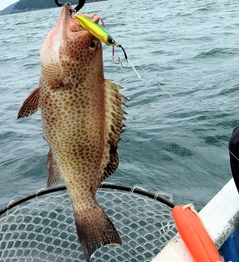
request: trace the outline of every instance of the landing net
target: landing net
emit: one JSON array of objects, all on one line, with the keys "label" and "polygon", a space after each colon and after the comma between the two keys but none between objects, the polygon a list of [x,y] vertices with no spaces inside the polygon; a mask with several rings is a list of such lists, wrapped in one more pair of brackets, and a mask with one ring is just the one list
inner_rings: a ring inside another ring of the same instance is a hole
[{"label": "landing net", "polygon": [[[31,262],[54,261],[58,262],[85,261],[77,236],[71,203],[65,187],[59,187],[49,190],[44,190],[8,205],[5,209],[0,210],[0,262]],[[108,215],[120,234],[123,242],[123,246],[115,245],[108,245],[97,250],[91,257],[92,262],[101,262],[105,261],[116,262],[123,261],[140,262],[138,261],[150,262],[162,249],[167,243],[177,233],[171,214],[171,208],[157,201],[158,197],[138,188],[131,188],[119,186],[111,184],[104,184],[102,188],[98,190],[96,197],[98,202]]]}]

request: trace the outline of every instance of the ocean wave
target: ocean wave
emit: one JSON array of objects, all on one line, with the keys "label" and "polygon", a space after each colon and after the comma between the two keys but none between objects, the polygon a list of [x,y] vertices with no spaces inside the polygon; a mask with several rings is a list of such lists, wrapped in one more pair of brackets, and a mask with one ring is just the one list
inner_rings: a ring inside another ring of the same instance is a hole
[{"label": "ocean wave", "polygon": [[239,49],[233,48],[221,48],[217,47],[219,48],[213,48],[207,51],[200,52],[199,54],[194,57],[194,58],[198,59],[207,58],[212,58],[222,57],[224,56],[228,58],[228,56],[238,55],[239,53]]}]

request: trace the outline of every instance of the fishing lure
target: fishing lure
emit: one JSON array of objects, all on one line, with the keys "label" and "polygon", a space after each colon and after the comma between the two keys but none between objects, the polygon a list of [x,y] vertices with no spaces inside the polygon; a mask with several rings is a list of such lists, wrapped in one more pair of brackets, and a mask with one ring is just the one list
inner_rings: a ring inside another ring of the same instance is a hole
[{"label": "fishing lure", "polygon": [[[123,47],[116,42],[111,36],[103,27],[84,16],[79,14],[75,14],[75,17],[80,25],[89,32],[97,38],[102,42],[109,46],[111,46],[113,47],[112,51],[112,55],[114,63],[118,64],[120,63],[120,59],[119,57],[117,62],[114,58],[114,48],[115,46],[121,48],[124,54],[126,61],[128,61],[127,55]],[[102,21],[102,25],[105,27],[103,20]],[[122,62],[121,65],[122,67]]]},{"label": "fishing lure", "polygon": [[84,16],[79,14],[76,14],[75,17],[81,26],[97,38],[101,41],[107,45],[112,46],[116,46],[117,44],[116,42],[110,35],[103,27],[96,23]]}]

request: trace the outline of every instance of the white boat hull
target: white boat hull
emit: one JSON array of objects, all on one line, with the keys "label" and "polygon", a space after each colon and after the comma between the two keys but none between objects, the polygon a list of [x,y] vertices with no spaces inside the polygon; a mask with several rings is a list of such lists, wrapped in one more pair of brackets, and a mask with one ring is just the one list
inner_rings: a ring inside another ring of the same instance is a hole
[{"label": "white boat hull", "polygon": [[[231,179],[209,202],[199,213],[200,217],[204,224],[211,237],[218,249],[219,249],[228,238],[235,230],[239,225],[239,195],[235,186],[233,179]],[[194,261],[181,238],[178,233],[165,247],[151,262],[192,262]]]}]

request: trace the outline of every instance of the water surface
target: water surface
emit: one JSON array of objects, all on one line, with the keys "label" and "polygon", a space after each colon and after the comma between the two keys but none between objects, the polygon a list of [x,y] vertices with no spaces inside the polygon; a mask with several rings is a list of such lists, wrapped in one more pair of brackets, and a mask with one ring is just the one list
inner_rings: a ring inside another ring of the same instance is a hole
[{"label": "water surface", "polygon": [[[142,78],[140,80],[130,67],[122,68],[112,62],[110,47],[104,46],[105,77],[113,80],[124,87],[123,94],[128,97],[126,127],[119,145],[120,165],[117,171],[107,181],[129,186],[138,185],[153,192],[164,191],[173,194],[175,202],[179,204],[193,202],[198,210],[231,178],[227,145],[233,128],[238,125],[238,89],[239,85],[238,68],[239,61],[238,32],[239,2],[224,0],[214,1],[188,1],[184,0],[172,1],[130,1],[109,0],[101,2],[88,4],[81,11],[87,13],[100,13],[104,19],[108,29],[117,42],[123,46]],[[0,41],[1,45],[0,68],[0,140],[1,144],[0,157],[0,208],[6,205],[10,200],[20,198],[45,187],[47,179],[46,158],[48,147],[42,136],[40,112],[26,119],[16,120],[17,113],[24,99],[38,84],[40,69],[39,49],[49,30],[53,28],[59,14],[60,8],[10,15],[0,17]],[[116,54],[122,56],[119,49]]]}]

